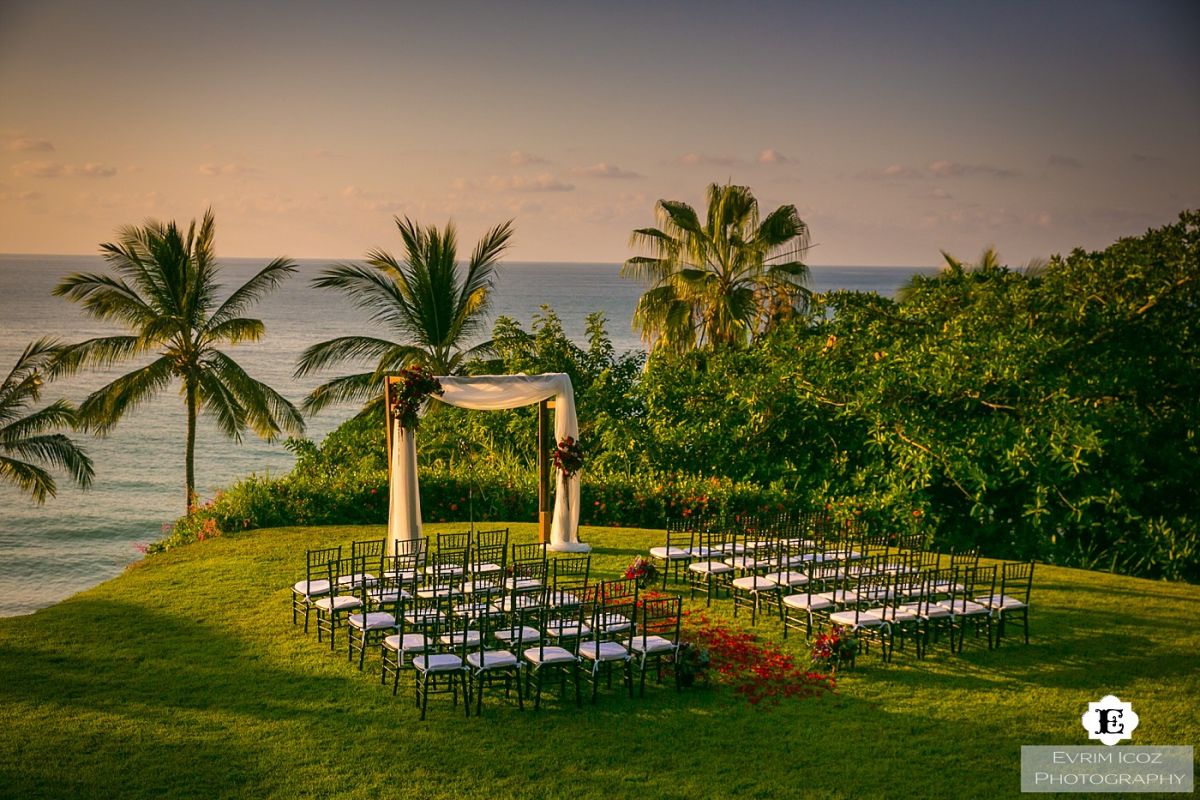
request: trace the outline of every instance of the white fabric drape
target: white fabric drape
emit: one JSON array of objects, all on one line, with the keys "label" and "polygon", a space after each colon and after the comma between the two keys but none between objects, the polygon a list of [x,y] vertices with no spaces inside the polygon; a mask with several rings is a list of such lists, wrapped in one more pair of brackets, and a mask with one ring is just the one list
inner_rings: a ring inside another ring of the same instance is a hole
[{"label": "white fabric drape", "polygon": [[[445,392],[437,399],[450,405],[477,410],[498,410],[520,407],[551,398],[555,399],[555,440],[560,440],[568,436],[578,439],[578,425],[572,383],[566,373],[551,373],[536,376],[518,375],[461,377],[438,377]],[[414,539],[422,536],[415,442],[409,430],[402,438],[394,438],[389,518],[389,549],[394,539]],[[556,472],[554,509],[549,549],[561,552],[586,552],[591,548],[578,540],[578,527],[580,496],[580,478],[578,473],[567,479]]]}]

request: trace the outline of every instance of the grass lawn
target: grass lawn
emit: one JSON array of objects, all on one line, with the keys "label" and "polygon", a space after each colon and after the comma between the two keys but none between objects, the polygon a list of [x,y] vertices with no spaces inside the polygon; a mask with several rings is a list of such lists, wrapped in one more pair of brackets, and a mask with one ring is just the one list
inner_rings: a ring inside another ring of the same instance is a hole
[{"label": "grass lawn", "polygon": [[[290,624],[290,585],[302,576],[305,549],[384,535],[380,526],[267,529],[183,547],[134,565],[126,574],[31,616],[0,620],[0,797],[500,798],[505,797],[621,798],[1004,797],[1019,796],[1019,753],[1022,744],[1089,744],[1079,719],[1089,703],[1110,692],[1131,703],[1142,720],[1131,744],[1198,744],[1200,588],[1039,565],[1035,573],[1031,646],[1010,635],[999,651],[970,640],[962,656],[948,654],[944,641],[924,662],[898,650],[893,664],[881,664],[874,649],[840,680],[837,693],[760,709],[724,687],[648,687],[646,698],[629,700],[614,689],[580,711],[548,690],[540,712],[523,712],[489,692],[482,717],[465,719],[445,696],[431,698],[428,722],[419,723],[408,685],[396,699],[378,683],[378,655],[364,673]],[[594,545],[593,574],[611,577],[662,537],[656,531],[584,528],[581,537]],[[778,623],[760,621],[757,633],[782,642]],[[534,525],[513,525],[514,535],[532,540]],[[728,599],[713,606],[717,615],[732,613]],[[791,637],[789,650],[804,653],[802,637]]]}]

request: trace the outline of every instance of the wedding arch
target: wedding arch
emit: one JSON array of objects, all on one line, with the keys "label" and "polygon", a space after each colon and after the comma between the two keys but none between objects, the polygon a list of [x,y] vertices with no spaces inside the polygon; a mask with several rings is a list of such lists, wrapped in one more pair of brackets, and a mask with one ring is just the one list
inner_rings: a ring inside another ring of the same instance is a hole
[{"label": "wedding arch", "polygon": [[[449,405],[476,410],[502,410],[539,403],[538,430],[539,539],[548,542],[548,549],[561,552],[588,552],[591,546],[578,540],[580,478],[578,473],[568,476],[560,472],[554,484],[552,514],[550,510],[550,471],[548,457],[555,444],[569,437],[578,438],[578,425],[572,383],[566,373],[549,373],[540,375],[497,375],[466,377],[437,377],[443,393],[428,396]],[[388,551],[393,551],[396,540],[412,540],[422,537],[422,521],[417,464],[415,425],[406,425],[401,417],[391,414],[403,378],[392,376],[387,381],[389,492]],[[550,410],[554,412],[554,444],[548,441]],[[428,404],[427,399],[417,413],[423,415]]]}]

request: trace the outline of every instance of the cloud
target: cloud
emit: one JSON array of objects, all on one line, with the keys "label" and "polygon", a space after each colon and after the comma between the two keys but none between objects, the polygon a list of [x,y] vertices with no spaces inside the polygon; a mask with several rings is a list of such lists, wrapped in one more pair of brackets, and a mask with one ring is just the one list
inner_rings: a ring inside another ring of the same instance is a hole
[{"label": "cloud", "polygon": [[1020,173],[1015,170],[987,165],[977,165],[967,164],[946,160],[940,160],[929,163],[928,170],[931,174],[940,177],[957,177],[982,175],[999,178],[1007,178],[1014,177]]},{"label": "cloud", "polygon": [[342,197],[358,206],[362,210],[372,212],[395,214],[403,211],[408,207],[405,203],[388,198],[375,192],[368,191],[354,185],[348,185],[341,190]]},{"label": "cloud", "polygon": [[222,177],[226,176],[239,177],[260,174],[258,169],[241,164],[233,163],[218,164],[214,163],[206,163],[199,166],[197,169],[198,174],[213,177]]},{"label": "cloud", "polygon": [[1151,164],[1162,164],[1167,161],[1164,157],[1139,153],[1134,153],[1129,157],[1134,163],[1146,165]]},{"label": "cloud", "polygon": [[30,151],[47,152],[54,151],[55,147],[49,140],[26,137],[18,137],[9,142],[8,149],[15,151]]},{"label": "cloud", "polygon": [[55,178],[65,174],[66,168],[58,162],[46,161],[24,161],[12,166],[12,174],[17,177]]},{"label": "cloud", "polygon": [[910,167],[899,163],[890,165],[881,169],[869,169],[859,173],[859,177],[870,179],[897,180],[933,178],[947,178],[980,176],[998,178],[1010,178],[1019,175],[1019,171],[1013,169],[979,164],[967,164],[946,160],[936,160],[924,167]]},{"label": "cloud", "polygon": [[737,163],[737,159],[729,155],[710,155],[691,152],[681,156],[677,159],[678,163],[687,166],[731,166]]},{"label": "cloud", "polygon": [[305,156],[310,159],[317,160],[337,157],[335,153],[325,148],[313,148],[305,151]]},{"label": "cloud", "polygon": [[763,149],[758,155],[757,158],[758,163],[763,164],[781,164],[790,162],[791,160],[778,151],[771,148]]},{"label": "cloud", "polygon": [[518,150],[511,153],[509,157],[509,161],[512,165],[516,166],[537,165],[550,163],[547,160],[539,156],[523,152]]},{"label": "cloud", "polygon": [[1082,162],[1075,158],[1069,156],[1058,154],[1051,154],[1048,159],[1048,166],[1055,167],[1075,169],[1083,166]]},{"label": "cloud", "polygon": [[88,162],[80,166],[68,166],[65,170],[65,174],[72,176],[95,178],[104,178],[111,177],[117,174],[117,168],[112,166],[99,163]]},{"label": "cloud", "polygon": [[[548,173],[543,173],[533,177],[519,176],[490,176],[486,182],[486,188],[496,191],[539,192],[560,192],[571,191],[575,189],[574,185],[563,181]],[[466,188],[466,184],[455,187],[458,188]]]},{"label": "cloud", "polygon": [[637,178],[643,177],[638,173],[622,169],[618,165],[601,162],[591,166],[583,168],[578,168],[573,171],[577,174],[584,175],[589,177],[622,179]]}]

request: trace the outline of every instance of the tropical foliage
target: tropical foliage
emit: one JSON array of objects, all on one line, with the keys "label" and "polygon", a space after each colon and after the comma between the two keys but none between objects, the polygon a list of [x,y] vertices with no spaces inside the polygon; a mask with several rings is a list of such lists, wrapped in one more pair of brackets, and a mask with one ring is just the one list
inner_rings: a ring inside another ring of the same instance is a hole
[{"label": "tropical foliage", "polygon": [[707,212],[703,223],[694,208],[680,201],[660,200],[656,208],[658,227],[638,229],[631,234],[631,245],[649,252],[626,260],[621,274],[644,282],[649,287],[635,309],[634,324],[654,349],[682,352],[699,345],[740,345],[803,309],[808,295],[804,285],[808,272],[801,259],[808,246],[808,228],[792,205],[781,206],[760,220],[758,202],[747,186],[711,184],[707,190]]},{"label": "tropical foliage", "polygon": [[368,252],[364,265],[341,264],[331,267],[313,281],[315,286],[339,291],[367,313],[371,322],[388,330],[395,340],[365,335],[342,336],[306,348],[296,367],[297,378],[346,362],[370,362],[371,370],[339,377],[319,385],[305,400],[304,409],[314,413],[332,404],[351,402],[367,403],[369,407],[382,403],[385,377],[407,366],[422,365],[437,375],[458,374],[469,359],[490,353],[490,342],[474,343],[487,317],[497,262],[508,246],[512,233],[511,220],[489,230],[477,244],[462,274],[457,256],[457,235],[454,225],[423,227],[408,219],[394,219],[406,249],[404,262],[382,249]]},{"label": "tropical foliage", "polygon": [[[810,316],[791,319],[746,346],[653,353],[642,371],[640,358],[616,357],[597,319],[586,351],[570,341],[554,313],[544,309],[530,334],[512,320],[498,320],[493,336],[506,371],[568,371],[575,383],[589,467],[583,474],[581,517],[585,524],[661,526],[665,517],[724,515],[784,508],[823,509],[837,518],[862,517],[875,531],[925,533],[939,549],[979,545],[990,556],[1023,558],[1165,578],[1200,580],[1200,543],[1196,534],[1200,504],[1200,286],[1200,214],[1188,211],[1178,222],[1096,252],[1077,251],[1053,259],[1037,274],[1005,267],[953,270],[915,281],[904,303],[869,293],[837,292],[814,297]],[[470,486],[476,519],[528,519],[534,514],[534,426],[533,416],[517,411],[432,418],[421,428],[423,509],[429,521],[466,519]],[[383,418],[350,422],[318,446],[305,443],[295,471],[279,482],[257,482],[227,493],[230,523],[255,516],[235,509],[234,498],[269,498],[273,512],[258,525],[311,521],[384,521]],[[470,442],[469,459],[455,445]]]},{"label": "tropical foliage", "polygon": [[174,380],[179,380],[187,418],[185,478],[187,508],[195,504],[194,450],[198,413],[205,412],[225,435],[239,442],[247,427],[269,441],[284,432],[301,433],[304,429],[303,419],[289,400],[253,377],[217,346],[257,341],[266,333],[262,321],[240,315],[297,269],[292,260],[278,257],[221,301],[220,269],[214,255],[214,217],[209,209],[198,227],[193,219],[185,235],[174,222],[148,221],[143,227],[131,226],[120,229],[118,241],[100,247],[114,274],[76,273],[65,278],[53,292],[81,305],[90,316],[127,327],[129,334],[98,337],[62,347],[57,366],[68,373],[87,366],[104,367],[149,355],[152,360],[91,393],[78,408],[79,426],[103,435],[109,432],[125,415],[166,388]]},{"label": "tropical foliage", "polygon": [[52,432],[59,428],[71,426],[75,421],[75,409],[63,399],[35,411],[28,408],[40,399],[42,387],[52,371],[57,351],[54,340],[44,338],[27,345],[0,386],[0,481],[14,485],[40,505],[57,493],[56,481],[47,467],[64,469],[81,488],[89,487],[94,474],[91,460],[82,449],[64,434]]}]

